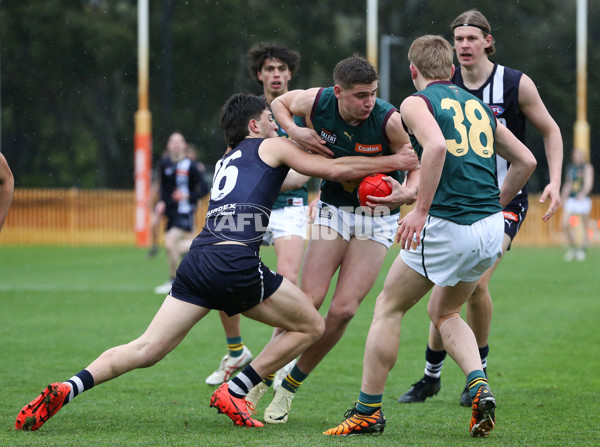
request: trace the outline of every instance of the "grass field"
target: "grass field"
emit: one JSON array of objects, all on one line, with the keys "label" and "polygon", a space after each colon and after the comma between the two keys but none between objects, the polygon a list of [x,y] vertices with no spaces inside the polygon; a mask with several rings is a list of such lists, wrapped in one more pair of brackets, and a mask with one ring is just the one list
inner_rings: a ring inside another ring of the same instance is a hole
[{"label": "grass field", "polygon": [[[377,292],[382,288],[383,273],[342,340],[308,379],[296,396],[288,424],[254,429],[234,428],[230,420],[207,406],[213,389],[203,383],[224,354],[224,334],[215,311],[197,325],[179,347],[153,368],[138,370],[84,393],[36,432],[16,432],[13,425],[18,411],[50,382],[66,380],[86,366],[106,348],[132,340],[144,330],[164,298],[151,290],[165,280],[166,264],[163,251],[154,260],[147,260],[143,250],[132,248],[4,247],[0,248],[0,446],[339,446],[343,445],[418,446],[478,445],[497,446],[577,446],[600,445],[600,338],[598,328],[600,316],[600,250],[590,250],[586,263],[564,263],[561,249],[512,249],[491,282],[495,307],[488,371],[498,404],[496,428],[487,439],[471,439],[467,433],[470,410],[457,405],[465,378],[450,358],[445,364],[440,394],[423,404],[401,405],[395,399],[422,375],[428,323],[425,298],[404,318],[398,362],[387,383],[383,407],[388,421],[384,435],[376,437],[327,438],[320,432],[338,423],[359,393],[364,342]],[[256,355],[270,337],[271,329],[246,319],[241,323],[245,342]],[[262,256],[267,265],[275,266],[273,250],[265,249]],[[270,399],[258,406],[260,416]],[[390,250],[387,265],[398,252]]]}]

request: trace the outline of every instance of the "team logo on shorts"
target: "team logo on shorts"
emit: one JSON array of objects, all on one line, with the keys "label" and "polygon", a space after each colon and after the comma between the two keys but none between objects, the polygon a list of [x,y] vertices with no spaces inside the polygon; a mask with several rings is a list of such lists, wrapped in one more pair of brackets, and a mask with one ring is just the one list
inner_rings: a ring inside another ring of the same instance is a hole
[{"label": "team logo on shorts", "polygon": [[246,203],[238,203],[236,204],[230,204],[216,208],[207,213],[207,217],[205,228],[216,237],[225,241],[233,241],[245,243],[263,240],[262,239],[268,225],[270,216],[270,209],[256,204]]},{"label": "team logo on shorts", "polygon": [[333,215],[332,211],[326,205],[319,210],[319,217],[322,218],[327,219],[331,219]]}]

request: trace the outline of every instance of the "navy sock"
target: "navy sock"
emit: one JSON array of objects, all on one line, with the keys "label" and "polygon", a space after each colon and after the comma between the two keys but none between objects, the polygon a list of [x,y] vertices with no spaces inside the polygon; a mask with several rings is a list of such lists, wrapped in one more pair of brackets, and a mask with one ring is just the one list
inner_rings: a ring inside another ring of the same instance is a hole
[{"label": "navy sock", "polygon": [[445,350],[439,351],[433,351],[428,344],[426,351],[426,365],[424,373],[424,377],[426,381],[430,382],[439,381],[441,374],[441,370],[447,353]]},{"label": "navy sock", "polygon": [[[478,347],[481,360],[482,366],[485,373],[487,368],[487,357],[489,353],[489,345],[484,346],[486,347],[479,348]],[[486,377],[487,377],[487,373],[486,372]]]},{"label": "navy sock", "polygon": [[244,398],[248,394],[249,390],[262,381],[261,377],[257,373],[251,366],[252,365],[247,365],[244,369],[228,382],[229,390],[230,394],[237,398]]},{"label": "navy sock", "polygon": [[84,369],[64,383],[68,383],[71,387],[71,391],[65,399],[64,404],[66,404],[72,400],[75,397],[81,393],[88,390],[94,386],[94,380],[92,376],[88,371]]}]

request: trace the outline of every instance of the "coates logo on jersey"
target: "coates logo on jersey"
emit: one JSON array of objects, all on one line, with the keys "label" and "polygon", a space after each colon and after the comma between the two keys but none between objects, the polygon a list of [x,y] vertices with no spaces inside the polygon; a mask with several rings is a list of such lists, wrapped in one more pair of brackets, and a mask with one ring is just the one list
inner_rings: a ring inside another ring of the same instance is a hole
[{"label": "coates logo on jersey", "polygon": [[490,105],[490,107],[493,112],[495,116],[499,116],[503,114],[504,112],[504,111],[503,107],[496,105]]},{"label": "coates logo on jersey", "polygon": [[267,228],[270,216],[270,209],[256,204],[246,203],[237,203],[223,206],[214,209],[207,213],[205,227],[208,231],[216,237],[223,240],[240,242],[245,243],[258,241],[262,240],[264,234]]},{"label": "coates logo on jersey", "polygon": [[382,146],[381,144],[373,145],[369,145],[357,143],[355,145],[355,152],[357,152],[363,154],[377,154],[382,152]]}]

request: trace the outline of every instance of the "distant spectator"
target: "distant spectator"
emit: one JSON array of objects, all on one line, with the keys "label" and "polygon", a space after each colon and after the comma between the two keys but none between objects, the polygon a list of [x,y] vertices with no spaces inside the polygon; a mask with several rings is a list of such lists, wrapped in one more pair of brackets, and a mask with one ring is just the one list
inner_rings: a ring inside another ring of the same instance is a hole
[{"label": "distant spectator", "polygon": [[[590,163],[585,161],[584,154],[580,149],[573,149],[571,163],[567,166],[564,184],[561,193],[561,203],[563,203],[563,211],[561,223],[562,228],[566,236],[569,246],[568,250],[564,256],[565,261],[569,262],[573,260],[582,261],[586,260],[586,252],[589,242],[588,231],[592,202],[589,196],[592,190],[594,175],[594,168]],[[580,244],[574,234],[574,228],[570,222],[572,216],[578,216],[581,222],[583,233]]]},{"label": "distant spectator", "polygon": [[160,198],[154,208],[155,217],[164,214],[167,218],[165,241],[169,273],[169,280],[153,290],[158,294],[169,293],[173,279],[182,257],[187,252],[195,234],[194,217],[197,201],[208,192],[208,187],[196,165],[187,155],[187,143],[183,135],[175,131],[170,137],[167,143],[168,154],[161,159],[159,167],[159,174],[156,178],[159,186],[153,186],[160,191]]}]

